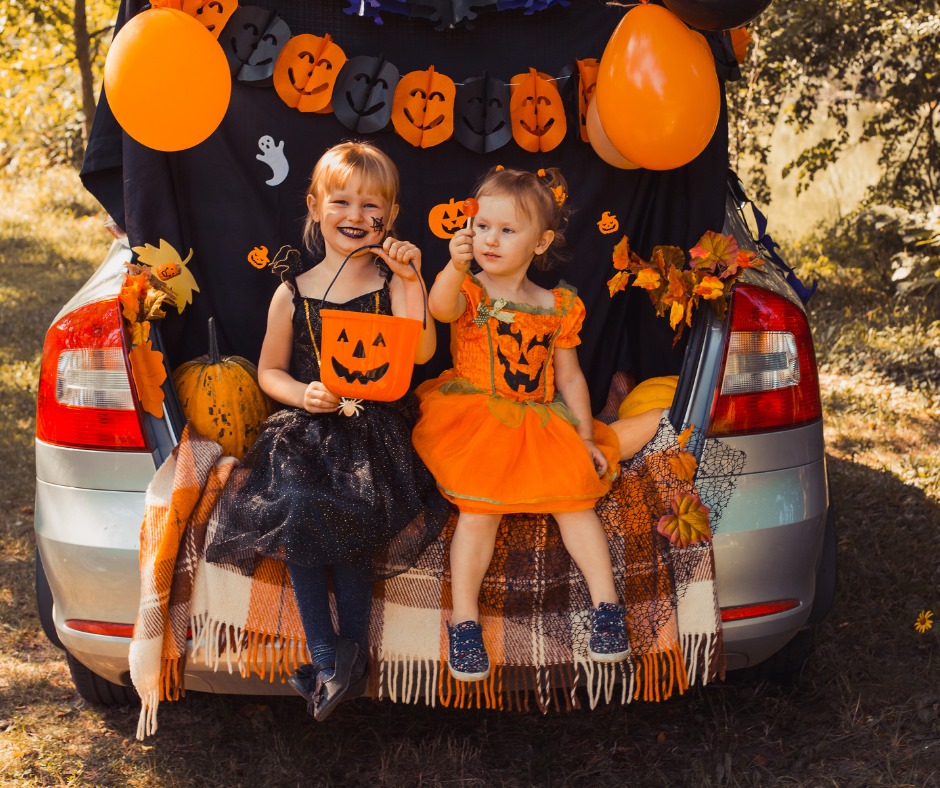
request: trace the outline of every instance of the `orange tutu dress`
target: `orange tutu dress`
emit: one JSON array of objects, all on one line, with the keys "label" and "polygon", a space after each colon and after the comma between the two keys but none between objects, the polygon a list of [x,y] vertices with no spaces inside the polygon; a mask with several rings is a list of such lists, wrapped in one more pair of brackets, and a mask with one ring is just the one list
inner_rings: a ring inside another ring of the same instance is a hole
[{"label": "orange tutu dress", "polygon": [[476,513],[553,513],[586,510],[608,492],[619,468],[619,442],[609,426],[594,420],[594,439],[608,460],[608,473],[599,478],[585,444],[575,429],[577,420],[554,389],[553,349],[575,347],[580,343],[579,334],[586,310],[574,290],[564,284],[552,290],[555,305],[551,309],[489,298],[481,283],[468,273],[461,289],[467,300],[467,311],[451,324],[454,368],[418,387],[422,413],[412,435],[417,452],[433,474],[442,493],[462,511]]}]

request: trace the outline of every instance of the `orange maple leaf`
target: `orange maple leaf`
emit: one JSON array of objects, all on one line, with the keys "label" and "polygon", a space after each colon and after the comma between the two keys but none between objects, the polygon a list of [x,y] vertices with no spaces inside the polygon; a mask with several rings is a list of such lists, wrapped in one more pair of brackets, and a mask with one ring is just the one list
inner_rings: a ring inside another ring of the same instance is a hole
[{"label": "orange maple leaf", "polygon": [[659,272],[652,268],[647,267],[640,270],[637,274],[632,286],[642,288],[646,290],[654,290],[660,286],[662,280]]},{"label": "orange maple leaf", "polygon": [[137,275],[125,275],[119,295],[119,300],[122,306],[122,313],[127,320],[134,322],[138,319],[139,315],[141,302],[148,289],[148,274],[142,273]]},{"label": "orange maple leaf", "polygon": [[130,336],[132,345],[142,345],[148,341],[150,330],[150,322],[146,320],[143,321],[131,323],[130,328]]},{"label": "orange maple leaf", "polygon": [[661,274],[665,275],[667,270],[671,266],[680,270],[684,268],[686,260],[684,254],[678,246],[661,245],[653,248],[651,256],[651,263],[656,265],[659,269]]},{"label": "orange maple leaf", "polygon": [[163,417],[163,407],[164,396],[161,386],[166,378],[166,371],[163,361],[163,354],[152,349],[152,344],[149,340],[144,343],[133,348],[129,354],[134,381],[141,404],[145,411],[158,418]]},{"label": "orange maple leaf", "polygon": [[623,238],[614,246],[612,257],[614,268],[620,271],[626,270],[629,265],[631,257],[631,251],[629,245],[628,237],[624,234]]},{"label": "orange maple leaf", "polygon": [[694,287],[693,292],[706,300],[713,300],[724,295],[724,285],[719,277],[711,275],[706,275],[699,284]]},{"label": "orange maple leaf", "polygon": [[741,269],[750,268],[754,268],[762,266],[764,262],[756,253],[749,250],[739,250],[736,256],[725,268],[721,275],[722,280],[738,275]]},{"label": "orange maple leaf", "polygon": [[733,236],[707,231],[690,251],[692,268],[714,271],[717,266],[725,267],[736,258],[738,251],[738,245]]},{"label": "orange maple leaf", "polygon": [[682,321],[685,316],[685,305],[680,301],[675,301],[671,303],[669,319],[671,329],[675,329]]},{"label": "orange maple leaf", "polygon": [[694,456],[690,452],[682,451],[677,454],[669,457],[669,464],[677,478],[686,482],[692,482],[698,467],[698,462]]},{"label": "orange maple leaf", "polygon": [[618,292],[624,289],[628,285],[630,274],[626,271],[618,271],[607,283],[610,295],[612,297]]},{"label": "orange maple leaf", "polygon": [[694,425],[690,425],[677,436],[677,443],[680,448],[684,450],[695,429]]},{"label": "orange maple leaf", "polygon": [[657,524],[657,531],[664,536],[678,548],[684,548],[696,543],[711,540],[711,534],[709,526],[709,518],[710,508],[702,503],[701,499],[696,494],[680,493],[673,498],[671,506],[672,513],[664,515]]}]

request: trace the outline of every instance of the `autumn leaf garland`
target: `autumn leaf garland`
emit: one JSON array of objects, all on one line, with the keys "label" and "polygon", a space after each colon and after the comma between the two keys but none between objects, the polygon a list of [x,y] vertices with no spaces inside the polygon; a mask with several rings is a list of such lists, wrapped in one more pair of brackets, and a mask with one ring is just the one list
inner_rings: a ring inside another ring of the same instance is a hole
[{"label": "autumn leaf garland", "polygon": [[685,253],[677,246],[657,246],[653,248],[649,262],[645,261],[630,248],[626,235],[614,247],[612,258],[615,273],[607,283],[611,297],[631,285],[646,290],[658,316],[668,316],[671,328],[675,331],[674,344],[680,339],[686,327],[691,327],[693,313],[702,300],[709,302],[718,318],[723,319],[727,311],[728,295],[743,269],[762,266],[764,262],[755,252],[740,249],[733,236],[707,231],[690,251],[688,263]]}]

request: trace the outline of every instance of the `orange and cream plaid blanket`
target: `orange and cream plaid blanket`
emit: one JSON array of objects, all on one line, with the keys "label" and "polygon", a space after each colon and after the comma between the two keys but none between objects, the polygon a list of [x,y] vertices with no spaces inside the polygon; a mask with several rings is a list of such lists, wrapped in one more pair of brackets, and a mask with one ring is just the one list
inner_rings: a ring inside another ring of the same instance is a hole
[{"label": "orange and cream plaid blanket", "polygon": [[[596,507],[608,534],[619,592],[626,603],[632,654],[624,664],[597,664],[586,658],[591,603],[582,578],[567,556],[552,517],[515,515],[503,519],[496,555],[484,583],[481,605],[484,636],[494,669],[489,680],[472,684],[453,682],[445,664],[450,598],[447,546],[456,518],[409,572],[375,585],[370,625],[370,695],[396,702],[503,709],[563,709],[614,701],[665,700],[699,680],[704,683],[723,673],[724,660],[710,535],[744,462],[740,453],[703,450],[694,481],[673,472],[682,441],[665,419],[650,446],[623,469],[610,494]],[[173,457],[160,469],[148,492],[141,553],[142,577],[141,607],[132,647],[132,677],[143,701],[138,737],[155,732],[157,702],[179,698],[188,626],[192,631],[190,658],[215,668],[282,681],[309,658],[285,563],[265,558],[250,577],[229,566],[205,563],[203,548],[216,526],[212,511],[234,462],[215,444],[187,428]],[[697,537],[680,499],[692,494],[711,510],[711,522],[699,520]]]}]

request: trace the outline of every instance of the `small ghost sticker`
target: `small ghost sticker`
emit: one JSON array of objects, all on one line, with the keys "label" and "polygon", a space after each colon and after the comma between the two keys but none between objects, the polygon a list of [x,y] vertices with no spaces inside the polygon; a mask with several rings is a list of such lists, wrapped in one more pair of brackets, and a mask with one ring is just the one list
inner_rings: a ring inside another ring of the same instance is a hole
[{"label": "small ghost sticker", "polygon": [[454,136],[463,146],[476,153],[489,153],[506,145],[512,137],[512,129],[509,109],[510,103],[510,89],[503,81],[485,75],[464,79],[462,84],[457,86],[455,103]]},{"label": "small ghost sticker", "polygon": [[284,145],[283,140],[276,144],[272,136],[264,135],[258,141],[258,146],[261,150],[261,154],[256,154],[256,158],[271,167],[272,173],[271,178],[266,181],[266,185],[276,186],[283,182],[289,171],[289,165],[283,151]]}]

